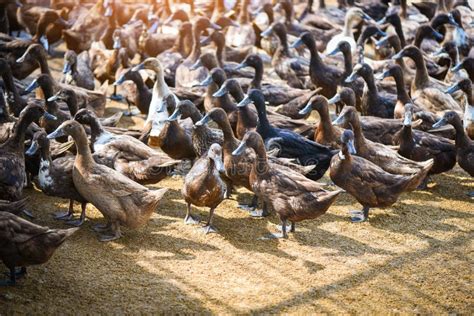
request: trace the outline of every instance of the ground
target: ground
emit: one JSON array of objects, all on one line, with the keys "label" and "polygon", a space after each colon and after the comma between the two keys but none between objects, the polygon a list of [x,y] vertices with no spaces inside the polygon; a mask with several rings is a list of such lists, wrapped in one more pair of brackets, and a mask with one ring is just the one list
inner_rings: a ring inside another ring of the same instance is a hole
[{"label": "ground", "polygon": [[[300,314],[313,312],[333,314],[366,313],[460,313],[469,314],[474,312],[473,285],[473,249],[474,207],[466,192],[474,189],[474,180],[457,166],[452,172],[433,177],[434,182],[428,190],[403,194],[394,206],[384,209],[372,209],[369,222],[354,224],[349,222],[348,211],[361,208],[349,194],[342,194],[326,214],[317,219],[297,224],[297,231],[286,240],[259,240],[266,234],[276,231],[277,216],[256,220],[237,207],[238,201],[250,201],[251,193],[242,189],[220,205],[217,209],[214,223],[219,233],[205,235],[199,226],[185,225],[183,221],[186,207],[180,192],[184,180],[176,175],[154,186],[171,188],[147,226],[137,230],[124,230],[124,237],[114,242],[100,243],[90,226],[103,220],[101,214],[90,204],[87,210],[88,221],[55,254],[47,264],[30,268],[27,275],[16,287],[0,288],[0,314],[31,313],[51,314],[191,312],[228,314],[243,313],[291,313]],[[37,217],[35,222],[54,228],[67,227],[64,223],[54,220],[51,214],[59,210],[67,210],[67,200],[48,197],[34,189],[27,189],[30,208]],[[124,119],[123,126],[142,125],[142,118]],[[193,208],[193,212],[206,219],[209,211],[203,208]],[[61,59],[54,59],[51,64],[55,71],[61,70]],[[108,114],[125,107],[111,102]],[[74,208],[78,214],[81,208],[77,204]]]}]

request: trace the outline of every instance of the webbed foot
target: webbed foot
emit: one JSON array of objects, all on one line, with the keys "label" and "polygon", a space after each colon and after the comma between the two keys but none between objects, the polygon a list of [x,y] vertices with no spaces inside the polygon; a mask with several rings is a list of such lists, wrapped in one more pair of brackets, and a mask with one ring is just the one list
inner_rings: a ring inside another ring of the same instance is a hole
[{"label": "webbed foot", "polygon": [[0,280],[0,286],[13,286],[17,283],[15,281],[9,280]]},{"label": "webbed foot", "polygon": [[100,235],[99,240],[99,241],[103,242],[107,242],[119,239],[121,236],[121,235],[119,232],[118,234],[110,235],[104,234]]},{"label": "webbed foot", "polygon": [[211,225],[205,225],[207,226],[203,226],[203,228],[201,229],[203,229],[205,234],[213,233],[217,233],[217,229]]},{"label": "webbed foot", "polygon": [[98,233],[109,231],[110,229],[110,224],[97,224],[95,225],[94,225],[92,229],[96,232],[100,232]]},{"label": "webbed foot", "polygon": [[266,217],[270,214],[268,212],[265,208],[261,210],[257,210],[255,209],[249,212],[249,213],[251,217],[260,218]]},{"label": "webbed foot", "polygon": [[354,223],[363,222],[365,222],[367,219],[362,212],[359,214],[353,214],[355,215],[351,217],[351,221]]},{"label": "webbed foot", "polygon": [[56,212],[58,213],[54,213],[54,215],[53,215],[56,220],[65,220],[67,221],[72,219],[73,214],[69,212]]},{"label": "webbed foot", "polygon": [[[293,226],[290,224],[291,225],[286,225],[286,231],[292,231]],[[283,231],[283,226],[281,225],[276,225],[277,228],[280,232]]]},{"label": "webbed foot", "polygon": [[273,233],[259,238],[259,240],[267,240],[278,239],[282,239],[282,238],[286,239],[289,237],[281,232],[279,233]]},{"label": "webbed foot", "polygon": [[85,220],[82,218],[81,218],[74,220],[70,220],[66,221],[66,224],[69,225],[77,227],[79,227],[83,224]]},{"label": "webbed foot", "polygon": [[474,191],[470,191],[472,192],[468,192],[467,195],[472,198],[474,198]]},{"label": "webbed foot", "polygon": [[112,94],[110,97],[111,100],[116,101],[121,101],[125,98],[122,95],[118,94]]},{"label": "webbed foot", "polygon": [[200,222],[200,217],[191,215],[192,214],[190,214],[186,216],[184,220],[185,224],[189,225],[194,224],[199,224]]}]

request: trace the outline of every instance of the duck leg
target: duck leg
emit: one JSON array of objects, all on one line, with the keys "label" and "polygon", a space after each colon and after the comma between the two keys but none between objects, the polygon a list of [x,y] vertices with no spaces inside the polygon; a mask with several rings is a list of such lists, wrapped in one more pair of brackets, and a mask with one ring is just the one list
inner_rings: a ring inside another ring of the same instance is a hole
[{"label": "duck leg", "polygon": [[73,210],[74,200],[70,200],[69,203],[69,207],[68,212],[58,212],[54,214],[55,219],[60,220],[71,220],[73,215]]},{"label": "duck leg", "polygon": [[363,222],[367,220],[369,215],[369,207],[365,206],[364,206],[362,210],[363,211],[352,211],[351,214],[351,221],[355,223],[358,222]]},{"label": "duck leg", "polygon": [[273,233],[266,236],[261,239],[267,240],[270,239],[279,239],[283,238],[287,239],[288,238],[287,229],[287,220],[285,219],[283,220],[282,218],[281,223],[281,232],[279,233]]},{"label": "duck leg", "polygon": [[131,108],[131,104],[129,100],[128,99],[127,97],[126,99],[128,110],[124,112],[125,117],[126,116],[131,116],[129,117],[133,116],[133,114]]},{"label": "duck leg", "polygon": [[268,208],[266,202],[263,202],[263,205],[262,210],[255,210],[250,211],[250,215],[253,217],[261,218],[263,217],[267,217],[269,214]]},{"label": "duck leg", "polygon": [[238,207],[246,211],[251,211],[255,210],[255,209],[258,205],[258,197],[255,195],[254,195],[250,204],[239,204]]},{"label": "duck leg", "polygon": [[111,224],[111,228],[110,230],[112,234],[111,235],[107,234],[102,234],[99,239],[102,242],[106,242],[116,240],[120,238],[121,237],[121,233],[120,224],[117,222],[115,222]]},{"label": "duck leg", "polygon": [[0,280],[0,286],[12,286],[16,284],[17,277],[18,278],[20,278],[26,274],[26,268],[24,267],[21,268],[20,271],[17,272],[14,267],[12,268],[11,269],[10,267],[9,280]]},{"label": "duck leg", "polygon": [[211,233],[217,233],[217,230],[212,225],[212,221],[215,209],[216,208],[211,208],[210,211],[209,217],[207,222],[205,226],[203,227],[204,231],[206,234]]},{"label": "duck leg", "polygon": [[111,100],[117,101],[121,101],[123,98],[123,96],[119,94],[117,94],[117,87],[115,84],[114,87],[113,93],[110,97]]},{"label": "duck leg", "polygon": [[187,209],[186,216],[184,220],[185,224],[199,224],[200,220],[201,219],[197,216],[193,216],[191,213],[191,205],[189,202],[187,205]]},{"label": "duck leg", "polygon": [[82,203],[81,206],[81,213],[80,218],[75,220],[65,222],[67,223],[65,224],[71,225],[77,227],[81,226],[84,223],[85,219],[86,209],[87,203]]}]

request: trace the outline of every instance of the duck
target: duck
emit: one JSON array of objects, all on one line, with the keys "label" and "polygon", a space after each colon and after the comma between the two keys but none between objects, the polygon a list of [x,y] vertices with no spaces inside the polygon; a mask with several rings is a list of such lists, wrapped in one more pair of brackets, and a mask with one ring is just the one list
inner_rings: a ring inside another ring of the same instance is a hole
[{"label": "duck", "polygon": [[87,50],[77,55],[73,50],[68,50],[64,56],[64,60],[63,73],[64,77],[62,81],[63,83],[72,84],[85,89],[90,90],[95,90],[95,83],[94,74],[90,66],[91,62]]},{"label": "duck", "polygon": [[445,93],[452,94],[457,92],[455,91],[461,90],[465,93],[467,100],[463,118],[463,125],[468,136],[472,139],[474,139],[474,101],[472,91],[472,84],[471,80],[466,78],[457,82],[446,90]]},{"label": "duck", "polygon": [[226,36],[220,31],[214,31],[210,36],[201,41],[201,45],[205,45],[212,41],[216,46],[216,55],[220,65],[222,67],[225,61],[239,63],[243,61],[247,55],[253,51],[253,47],[251,46],[235,48],[226,45]]},{"label": "duck", "polygon": [[[151,103],[152,97],[152,91],[146,85],[139,71],[134,70],[134,68],[130,68],[121,74],[119,78],[112,84],[115,86],[119,86],[124,85],[124,88],[127,92],[125,98],[128,106],[128,110],[127,115],[132,115],[131,104],[134,104],[139,110],[143,114],[148,115],[149,111],[149,107]],[[136,87],[131,87],[123,84],[127,81],[131,81]]]},{"label": "duck", "polygon": [[202,32],[208,28],[212,28],[219,31],[221,27],[211,22],[206,17],[201,17],[196,20],[193,25],[193,47],[192,51],[188,57],[178,66],[176,70],[175,85],[178,88],[191,88],[192,85],[205,79],[207,75],[207,71],[205,68],[201,67],[195,70],[191,70],[190,67],[195,64],[201,54],[201,50],[200,37]]},{"label": "duck", "polygon": [[[26,155],[31,156],[40,151],[40,164],[37,185],[45,195],[68,199],[69,201],[69,209],[67,213],[58,213],[55,215],[56,219],[62,219],[67,220],[67,224],[75,226],[81,226],[85,219],[87,201],[79,194],[74,185],[72,177],[72,173],[74,162],[74,157],[70,156],[60,157],[53,160],[50,151],[50,143],[46,131],[40,130],[34,134],[30,147],[26,152]],[[81,204],[82,211],[79,220],[71,220],[74,212],[73,208],[75,200]]]},{"label": "duck", "polygon": [[387,94],[383,96],[379,94],[377,87],[375,84],[373,72],[369,65],[365,63],[355,65],[351,75],[345,79],[346,84],[352,82],[359,76],[363,78],[366,84],[361,104],[362,112],[365,115],[377,116],[383,118],[393,118],[394,109],[396,100],[393,96]]},{"label": "duck", "polygon": [[[396,175],[409,175],[420,172],[420,170],[425,170],[425,177],[430,168],[425,168],[428,166],[432,167],[433,159],[422,162],[413,161],[402,156],[392,149],[383,144],[370,141],[363,134],[360,121],[359,116],[355,108],[350,106],[346,106],[338,117],[332,123],[344,128],[352,125],[353,132],[355,135],[355,146],[358,156],[368,160],[377,165],[387,172]],[[419,182],[408,188],[410,190],[415,190],[421,183],[424,177],[421,177]]]},{"label": "duck", "polygon": [[433,163],[433,161],[417,172],[403,175],[389,173],[377,165],[361,156],[354,156],[357,152],[354,143],[354,133],[350,130],[346,130],[341,134],[342,148],[338,154],[333,156],[329,170],[329,174],[332,181],[339,187],[343,189],[354,197],[363,207],[362,211],[353,211],[351,218],[352,222],[363,222],[368,220],[370,208],[377,207],[381,208],[390,206],[394,204],[402,193],[410,190],[410,188],[416,187],[423,180]]},{"label": "duck", "polygon": [[[47,53],[43,46],[39,44],[33,43],[28,46],[23,55],[16,60],[16,64],[22,64],[26,61],[28,56],[33,63],[38,63],[41,73],[52,75],[48,65],[47,58]],[[29,76],[38,66],[32,68],[30,73],[23,72]]]},{"label": "duck", "polygon": [[[474,141],[468,137],[463,127],[461,119],[457,112],[453,111],[446,111],[441,119],[433,125],[433,128],[438,128],[448,124],[452,125],[455,128],[456,132],[455,144],[456,148],[456,158],[458,163],[460,167],[464,170],[472,177],[474,177]],[[468,194],[471,198],[474,197],[474,192],[469,192]]]},{"label": "duck", "polygon": [[12,202],[5,200],[0,200],[0,212],[5,212],[14,214],[18,214],[22,212],[21,211],[27,207],[27,202],[28,198],[24,198],[24,199],[18,201]]},{"label": "duck", "polygon": [[287,38],[287,33],[285,25],[279,22],[275,22],[263,32],[261,34],[262,36],[267,37],[275,33],[279,40],[279,45],[272,57],[272,64],[278,76],[283,80],[287,82],[290,87],[299,89],[303,89],[305,85],[303,77],[308,74],[308,70],[299,58],[293,57],[290,53]]},{"label": "duck", "polygon": [[105,130],[99,120],[95,117],[93,113],[85,109],[80,109],[73,119],[82,124],[90,126],[91,132],[91,144],[94,152],[93,157],[96,162],[107,166],[114,169],[142,185],[158,183],[168,175],[168,171],[172,171],[179,162],[178,160],[171,159],[166,155],[154,150],[132,136],[124,134],[120,135],[114,134]]},{"label": "duck", "polygon": [[[298,40],[291,45],[291,47],[296,48],[306,45],[309,50],[311,55],[309,72],[311,80],[316,87],[320,87],[322,89],[320,93],[327,98],[331,98],[337,93],[337,87],[347,75],[345,71],[333,66],[327,65],[323,62],[316,48],[315,40],[310,32],[305,32],[300,36]],[[324,72],[324,76],[320,75]]]},{"label": "duck", "polygon": [[252,131],[248,131],[237,148],[232,153],[233,156],[238,156],[246,154],[246,149],[250,148],[254,151],[257,158],[253,162],[249,179],[254,193],[268,206],[277,213],[281,221],[282,234],[272,234],[271,237],[276,238],[288,238],[286,227],[287,221],[291,221],[291,227],[290,232],[295,232],[295,223],[305,220],[317,218],[325,213],[334,202],[342,190],[330,191],[324,190],[320,184],[304,177],[301,173],[287,171],[283,172],[277,168],[273,168],[268,162],[264,142],[259,133]]},{"label": "duck", "polygon": [[474,58],[472,57],[466,57],[459,63],[454,66],[451,70],[453,72],[460,72],[461,70],[465,70],[467,73],[471,82],[474,81]]},{"label": "duck", "polygon": [[304,115],[308,114],[315,109],[319,115],[319,122],[314,134],[314,141],[322,145],[327,146],[333,149],[339,149],[341,145],[340,141],[340,137],[342,132],[340,128],[332,125],[332,123],[329,112],[329,107],[328,100],[323,96],[318,95],[311,98],[304,108],[300,110],[300,113]]},{"label": "duck", "polygon": [[[304,120],[296,119],[290,119],[286,116],[278,113],[280,107],[276,107],[275,111],[267,110],[267,117],[271,124],[278,128],[291,130],[306,137],[311,137],[314,133],[314,128],[311,124],[307,124]],[[234,129],[238,137],[243,137],[246,129],[256,129],[258,117],[257,112],[254,106],[250,106],[241,108],[237,107],[237,124]],[[220,97],[229,93],[236,102],[240,102],[246,97],[242,89],[242,88],[237,80],[233,81],[228,79],[219,90],[214,93],[214,97]],[[318,90],[314,91],[311,91],[291,100],[286,104],[284,106],[292,109],[292,111],[301,107],[301,104],[305,104]],[[229,84],[225,84],[228,80]]]},{"label": "duck", "polygon": [[204,99],[204,108],[206,112],[215,107],[221,107],[229,114],[236,111],[237,109],[234,103],[230,99],[229,95],[226,94],[222,96],[218,97],[214,97],[213,95],[220,87],[224,83],[227,78],[224,70],[218,67],[216,67],[210,71],[207,77],[201,82],[194,86],[206,87],[206,95]]},{"label": "duck", "polygon": [[199,223],[199,220],[191,215],[191,205],[210,208],[209,217],[207,222],[203,228],[206,234],[218,232],[212,222],[215,210],[224,199],[226,195],[227,189],[226,183],[222,179],[220,175],[225,172],[224,165],[222,159],[222,146],[214,142],[200,159],[196,161],[191,169],[185,177],[183,187],[181,191],[184,199],[187,204],[187,210],[185,219],[185,223],[189,224],[194,223]]},{"label": "duck", "polygon": [[251,0],[240,0],[240,13],[237,19],[238,26],[230,26],[227,31],[226,36],[228,40],[229,46],[234,47],[238,47],[240,48],[254,45],[256,41],[256,35],[254,29],[250,20],[249,15],[248,8]]},{"label": "duck", "polygon": [[[79,229],[78,227],[66,229],[52,229],[35,224],[13,214],[5,212],[0,212],[0,240],[3,246],[0,250],[0,258],[10,271],[9,280],[0,281],[0,285],[6,285],[11,286],[15,285],[18,278],[24,276],[27,271],[26,267],[46,263],[52,256],[58,247],[62,244]],[[21,267],[20,272],[16,271],[16,267]]]},{"label": "duck", "polygon": [[242,107],[247,106],[253,102],[257,110],[258,118],[257,128],[256,130],[262,137],[268,150],[277,149],[279,157],[288,158],[297,158],[301,165],[317,165],[308,175],[311,179],[316,180],[322,177],[329,166],[329,162],[333,154],[331,150],[327,147],[314,142],[292,131],[275,128],[269,123],[266,111],[265,99],[261,91],[252,88],[249,93],[237,106]]},{"label": "duck", "polygon": [[78,104],[77,102],[78,108],[87,108],[93,111],[97,116],[102,117],[105,112],[106,98],[105,94],[108,86],[107,82],[96,91],[89,90],[75,86],[56,82],[50,74],[41,74],[31,82],[29,86],[25,89],[24,94],[31,93],[40,87],[45,100],[46,100],[55,95],[60,90],[72,89],[76,93]]},{"label": "duck", "polygon": [[27,100],[20,95],[19,91],[23,91],[24,87],[23,84],[20,85],[13,76],[11,67],[5,59],[0,58],[0,74],[3,80],[4,91],[9,110],[16,117],[18,117],[21,111],[25,108],[27,104]]},{"label": "duck", "polygon": [[121,225],[131,229],[135,229],[146,224],[164,196],[168,189],[164,188],[153,191],[134,181],[119,172],[104,165],[96,163],[93,158],[87,142],[87,136],[83,127],[76,121],[70,120],[61,124],[56,131],[48,135],[49,140],[66,135],[73,137],[76,144],[77,152],[73,168],[73,181],[78,192],[101,212],[107,220],[107,224],[103,226],[96,226],[96,230],[102,232],[99,240],[105,242],[115,240],[121,237]]},{"label": "duck", "polygon": [[207,153],[212,145],[215,144],[222,145],[224,140],[222,131],[218,129],[212,129],[205,125],[196,125],[197,122],[201,120],[203,116],[196,107],[195,104],[188,100],[183,100],[178,103],[174,111],[170,116],[167,121],[175,121],[179,119],[184,119],[191,118],[194,124],[191,137],[193,146],[197,157],[201,157]]},{"label": "duck", "polygon": [[17,201],[22,199],[23,189],[26,186],[27,178],[25,170],[25,161],[24,152],[25,134],[28,127],[31,123],[38,120],[42,117],[53,120],[56,118],[45,111],[40,102],[36,100],[31,100],[26,108],[20,114],[19,119],[14,128],[13,133],[5,143],[0,144],[0,168],[1,172],[0,183],[0,200]]},{"label": "duck", "polygon": [[262,59],[258,54],[250,54],[234,69],[239,70],[248,67],[254,68],[255,72],[253,77],[249,84],[243,80],[238,79],[244,90],[247,91],[251,89],[259,89],[264,93],[266,101],[272,106],[276,106],[287,103],[296,98],[301,97],[304,92],[306,95],[314,93],[313,91],[307,89],[305,90],[292,88],[283,81],[272,80],[271,82],[263,82],[264,67]]},{"label": "duck", "polygon": [[367,21],[372,21],[372,18],[365,13],[362,9],[353,7],[347,11],[345,17],[343,30],[341,33],[336,35],[331,38],[326,47],[325,53],[327,54],[334,51],[340,41],[347,41],[351,47],[351,51],[354,55],[357,49],[357,45],[352,31],[353,24],[362,20]]},{"label": "duck", "polygon": [[462,113],[464,101],[462,93],[454,98],[450,95],[442,92],[449,87],[448,84],[429,77],[423,56],[420,50],[411,44],[392,57],[392,59],[400,59],[403,57],[409,57],[416,63],[416,75],[411,87],[411,96],[414,101],[424,109],[432,112],[437,113],[447,110],[454,110]]},{"label": "duck", "polygon": [[412,126],[412,121],[414,106],[408,102],[405,106],[405,116],[402,129],[398,132],[396,137],[398,141],[399,145],[398,153],[404,157],[414,161],[425,161],[429,159],[433,159],[434,163],[423,183],[421,184],[420,188],[426,188],[428,179],[430,175],[443,173],[452,169],[456,163],[456,148],[453,141],[445,138],[434,135],[421,131],[417,131],[417,133],[413,133]]}]

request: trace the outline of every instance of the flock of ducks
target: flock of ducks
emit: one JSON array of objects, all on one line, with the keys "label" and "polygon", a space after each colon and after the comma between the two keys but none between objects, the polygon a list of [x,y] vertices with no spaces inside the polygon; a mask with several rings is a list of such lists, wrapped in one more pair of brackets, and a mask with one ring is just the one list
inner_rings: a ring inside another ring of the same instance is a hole
[{"label": "flock of ducks", "polygon": [[[338,7],[327,8],[323,0],[316,9],[311,0],[306,3],[284,0],[261,3],[242,0],[232,6],[225,1],[147,1],[141,4],[115,0],[100,0],[94,3],[73,0],[53,1],[47,7],[38,1],[0,0],[0,73],[2,78],[0,104],[0,258],[10,270],[10,279],[1,284],[13,284],[26,270],[26,266],[46,262],[57,248],[85,222],[87,203],[96,207],[106,219],[106,224],[93,226],[102,242],[120,239],[122,226],[133,230],[146,224],[168,190],[145,187],[183,170],[183,161],[190,161],[192,166],[185,174],[182,194],[187,206],[185,224],[198,224],[201,220],[191,212],[193,205],[210,209],[204,232],[217,232],[212,220],[215,209],[238,188],[243,187],[256,194],[249,205],[240,205],[256,217],[276,213],[281,221],[281,232],[270,237],[286,237],[295,230],[295,223],[323,216],[343,191],[351,194],[363,207],[351,213],[352,222],[363,222],[369,219],[369,209],[392,206],[404,192],[427,188],[430,175],[451,171],[456,163],[472,177],[474,173],[474,103],[471,84],[474,79],[473,15],[467,1],[418,2],[408,6],[406,1],[338,1]],[[46,195],[70,200],[68,211],[53,214],[75,228],[51,229],[34,224],[22,190],[33,183]],[[58,56],[57,45],[63,42],[67,48],[61,80],[53,77],[48,62],[49,56]],[[115,127],[122,115],[146,115],[143,131]],[[108,98],[128,104],[128,111],[104,118]],[[318,180],[327,172],[338,190],[328,190]],[[306,120],[314,110],[319,113],[318,125]],[[75,201],[81,204],[82,213],[76,219],[73,210]]]}]

